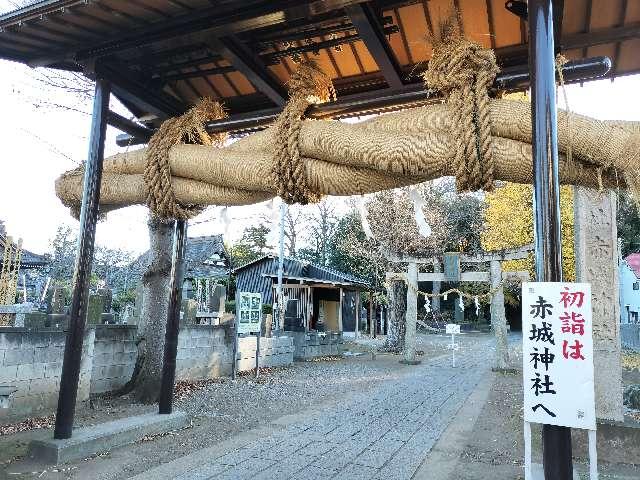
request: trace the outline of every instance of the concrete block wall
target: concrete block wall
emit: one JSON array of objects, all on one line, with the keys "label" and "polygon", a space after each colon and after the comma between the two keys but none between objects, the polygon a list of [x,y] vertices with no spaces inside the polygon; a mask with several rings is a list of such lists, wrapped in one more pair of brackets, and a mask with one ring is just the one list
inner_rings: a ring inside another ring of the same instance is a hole
[{"label": "concrete block wall", "polygon": [[[51,411],[57,404],[66,333],[58,330],[31,331],[26,328],[0,328],[0,385],[13,386],[18,388],[12,397],[10,410],[0,410],[0,416],[18,416]],[[84,401],[89,399],[95,333],[94,329],[87,329],[84,338],[78,394],[78,402]]]},{"label": "concrete block wall", "polygon": [[342,348],[344,341],[341,332],[286,332],[293,337],[295,346],[294,357],[297,360],[305,360],[325,356],[338,355],[342,353]]},{"label": "concrete block wall", "polygon": [[176,380],[185,380],[204,379],[230,375],[233,343],[232,333],[226,326],[212,325],[192,325],[181,328],[178,340],[178,347],[176,363]]},{"label": "concrete block wall", "polygon": [[[288,336],[264,338],[260,339],[260,367],[272,367],[290,365],[293,361],[295,348],[293,342],[293,338]],[[238,352],[238,371],[247,371],[255,368],[256,338],[255,336],[244,337],[239,339]]]},{"label": "concrete block wall", "polygon": [[621,341],[622,347],[626,348],[640,351],[640,324],[626,324],[622,323],[620,326]]},{"label": "concrete block wall", "polygon": [[[56,408],[66,334],[59,330],[34,330],[12,327],[0,328],[0,385],[14,386],[19,389],[14,395],[9,409],[0,410],[0,416],[14,417],[41,413],[46,415]],[[100,325],[86,330],[83,346],[78,402],[87,401],[90,394],[104,393],[118,389],[130,379],[136,362],[137,348],[135,344],[137,329],[136,325]],[[196,380],[231,375],[233,348],[233,331],[227,326],[193,325],[181,328],[178,343],[176,380]],[[287,365],[293,363],[294,345],[292,337],[261,338],[261,366],[266,367]],[[239,371],[250,370],[255,367],[256,337],[239,338],[238,363]]]},{"label": "concrete block wall", "polygon": [[92,372],[90,386],[90,393],[94,394],[114,391],[122,387],[131,379],[137,356],[137,347],[135,343],[137,329],[136,325],[97,325],[95,329],[95,337]]},{"label": "concrete block wall", "polygon": [[[178,345],[176,378],[180,380],[213,378],[231,375],[233,348],[233,332],[228,326],[220,325],[192,325],[181,329]],[[281,366],[291,364],[293,360],[293,339],[289,337],[261,338],[260,353],[260,365],[264,367]],[[255,366],[256,337],[241,337],[238,343],[238,371],[252,370]]]}]

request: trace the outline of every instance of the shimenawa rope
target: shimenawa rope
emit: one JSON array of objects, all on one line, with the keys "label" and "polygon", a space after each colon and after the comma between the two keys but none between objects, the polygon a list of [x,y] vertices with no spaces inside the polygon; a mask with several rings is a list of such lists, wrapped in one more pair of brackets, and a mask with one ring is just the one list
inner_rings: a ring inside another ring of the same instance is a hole
[{"label": "shimenawa rope", "polygon": [[205,145],[213,145],[222,146],[225,138],[225,134],[208,134],[205,129],[206,122],[227,117],[227,115],[221,104],[205,96],[192,108],[181,116],[166,120],[154,134],[149,142],[146,153],[146,163],[143,176],[147,191],[147,204],[153,214],[161,218],[188,219],[202,212],[205,207],[196,205],[182,205],[177,202],[171,179],[171,171],[169,161],[169,150],[174,146],[183,142]]},{"label": "shimenawa rope", "polygon": [[451,106],[455,143],[456,184],[458,191],[492,190],[494,177],[493,146],[491,133],[490,110],[488,92],[499,70],[497,66],[494,52],[462,37],[454,18],[440,26],[439,36],[432,38],[433,54],[424,77],[427,88],[436,89],[444,94],[446,101]]},{"label": "shimenawa rope", "polygon": [[311,104],[322,103],[336,98],[335,90],[330,79],[319,67],[315,62],[309,61],[301,64],[292,75],[289,81],[289,100],[275,122],[276,136],[275,134],[274,157],[272,172],[273,179],[277,186],[277,192],[284,202],[291,204],[298,203],[303,204],[314,203],[320,200],[321,196],[318,192],[314,192],[307,183],[302,156],[300,155],[299,138],[305,111]]}]

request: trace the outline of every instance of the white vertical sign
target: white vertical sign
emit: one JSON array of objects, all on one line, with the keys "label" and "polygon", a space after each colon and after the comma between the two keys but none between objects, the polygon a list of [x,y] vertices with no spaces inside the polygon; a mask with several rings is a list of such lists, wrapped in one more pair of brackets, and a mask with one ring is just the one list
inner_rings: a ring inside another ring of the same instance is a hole
[{"label": "white vertical sign", "polygon": [[596,430],[593,362],[591,284],[583,283],[540,282],[536,283],[522,283],[522,303],[524,404],[524,420],[528,422]]}]

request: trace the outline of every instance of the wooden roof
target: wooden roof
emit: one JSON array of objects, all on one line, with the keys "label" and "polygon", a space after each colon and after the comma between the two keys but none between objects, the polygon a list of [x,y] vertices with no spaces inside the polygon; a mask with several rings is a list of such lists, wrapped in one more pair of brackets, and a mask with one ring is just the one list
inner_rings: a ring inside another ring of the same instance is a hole
[{"label": "wooden roof", "polygon": [[[114,92],[137,117],[156,125],[161,119],[181,113],[203,95],[222,100],[232,114],[250,112],[281,106],[286,100],[286,81],[300,59],[313,57],[335,82],[339,97],[391,89],[402,90],[420,83],[419,73],[425,69],[431,54],[427,33],[455,8],[459,9],[462,28],[468,37],[495,50],[501,67],[527,64],[527,22],[506,8],[517,11],[523,5],[515,0],[440,0],[407,1],[315,0],[107,0],[43,0],[0,17],[0,57],[29,64],[83,72],[112,80]],[[557,42],[570,60],[606,54],[611,58],[613,67],[608,75],[617,76],[640,72],[640,0],[556,0],[556,23],[562,26]]]}]

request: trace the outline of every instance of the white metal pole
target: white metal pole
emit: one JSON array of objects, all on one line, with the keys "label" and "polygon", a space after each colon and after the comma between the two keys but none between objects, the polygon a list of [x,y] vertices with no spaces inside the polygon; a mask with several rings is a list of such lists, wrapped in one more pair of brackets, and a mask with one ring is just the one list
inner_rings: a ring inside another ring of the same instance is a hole
[{"label": "white metal pole", "polygon": [[532,480],[532,466],[531,443],[531,424],[525,421],[524,424],[524,460],[525,480]]},{"label": "white metal pole", "polygon": [[279,258],[278,273],[277,296],[278,309],[277,318],[275,321],[275,327],[276,335],[279,335],[281,327],[283,328],[282,322],[284,315],[285,306],[283,304],[283,286],[284,252],[284,229],[287,205],[285,202],[281,202],[280,207],[279,244]]},{"label": "white metal pole", "polygon": [[52,278],[48,276],[40,299],[40,302],[43,302],[45,299],[47,294],[51,279]]},{"label": "white metal pole", "polygon": [[590,480],[598,480],[597,452],[597,445],[596,430],[588,430],[589,454]]},{"label": "white metal pole", "polygon": [[453,332],[451,335],[451,340],[452,358],[452,365],[454,369],[455,367],[455,335]]}]

